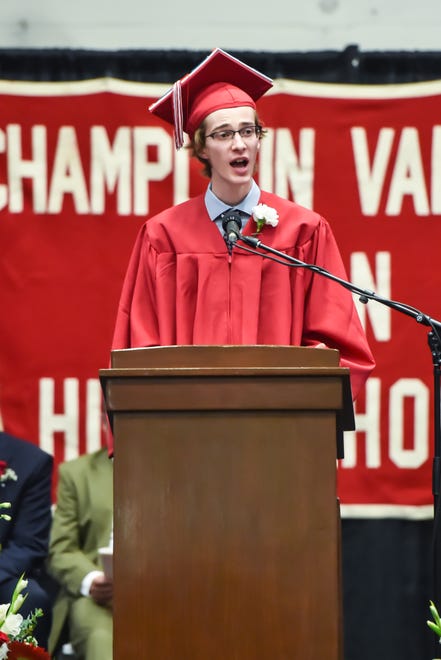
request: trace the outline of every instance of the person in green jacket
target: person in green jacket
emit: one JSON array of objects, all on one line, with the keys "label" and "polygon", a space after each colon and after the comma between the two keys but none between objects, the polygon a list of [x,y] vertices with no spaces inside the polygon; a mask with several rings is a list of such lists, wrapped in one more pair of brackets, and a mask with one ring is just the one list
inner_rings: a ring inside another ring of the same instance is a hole
[{"label": "person in green jacket", "polygon": [[83,455],[76,459],[60,464],[56,504],[50,538],[48,565],[48,570],[61,586],[53,608],[53,622],[49,642],[49,652],[54,653],[59,646],[62,633],[68,626],[68,635],[77,657],[83,660],[112,660],[112,608],[113,586],[112,576],[104,572],[98,548],[108,547],[112,537],[113,519],[113,462],[108,457],[107,450],[103,448],[93,453]]}]

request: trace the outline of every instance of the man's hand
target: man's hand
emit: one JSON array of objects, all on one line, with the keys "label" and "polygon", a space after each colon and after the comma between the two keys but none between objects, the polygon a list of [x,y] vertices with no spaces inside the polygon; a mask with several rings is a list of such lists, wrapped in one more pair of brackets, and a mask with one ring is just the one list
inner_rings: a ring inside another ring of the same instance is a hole
[{"label": "man's hand", "polygon": [[103,575],[96,576],[93,581],[90,588],[90,596],[97,604],[105,606],[110,606],[113,598],[113,581],[102,574]]}]

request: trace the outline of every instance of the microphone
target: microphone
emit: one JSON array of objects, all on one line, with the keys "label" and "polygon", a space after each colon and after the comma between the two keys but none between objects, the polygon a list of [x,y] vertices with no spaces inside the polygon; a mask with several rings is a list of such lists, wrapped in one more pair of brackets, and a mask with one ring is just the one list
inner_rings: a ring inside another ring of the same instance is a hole
[{"label": "microphone", "polygon": [[240,215],[240,211],[235,210],[225,212],[225,216],[222,221],[222,227],[225,232],[225,239],[227,243],[230,247],[234,245],[240,236],[241,236],[240,231],[242,227],[242,220]]}]

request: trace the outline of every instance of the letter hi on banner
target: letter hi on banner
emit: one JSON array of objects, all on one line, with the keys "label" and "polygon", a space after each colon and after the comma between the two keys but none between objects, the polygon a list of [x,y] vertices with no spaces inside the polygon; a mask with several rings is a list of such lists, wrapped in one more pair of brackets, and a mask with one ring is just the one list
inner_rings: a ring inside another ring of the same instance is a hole
[{"label": "letter hi on banner", "polygon": [[[147,111],[149,104],[167,90],[168,86],[103,79],[71,83],[42,83],[0,82],[0,310],[0,400],[5,430],[34,442],[53,453],[57,462],[97,448],[104,440],[98,370],[108,365],[113,327],[122,281],[137,232],[146,218],[205,189],[207,182],[200,174],[200,166],[184,148],[176,154],[170,129]],[[441,271],[438,256],[441,235],[441,84],[435,83],[367,87],[282,81],[259,101],[259,112],[268,131],[262,142],[260,162],[256,178],[261,187],[315,209],[329,220],[342,252],[350,282],[384,296],[413,306],[438,320],[441,316]],[[367,306],[356,302],[378,365],[356,403],[357,432],[346,435],[345,458],[337,467],[343,515],[429,517],[432,511],[431,460],[433,453],[433,367],[427,341],[427,330],[412,319],[372,301]]]}]

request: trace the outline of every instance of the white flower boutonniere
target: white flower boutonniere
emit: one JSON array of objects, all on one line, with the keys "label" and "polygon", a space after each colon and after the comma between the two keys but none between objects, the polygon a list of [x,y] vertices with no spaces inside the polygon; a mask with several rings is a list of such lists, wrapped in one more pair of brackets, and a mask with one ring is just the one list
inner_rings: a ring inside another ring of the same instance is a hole
[{"label": "white flower boutonniere", "polygon": [[6,461],[0,459],[0,483],[3,487],[6,481],[10,480],[17,481],[17,475],[13,469],[9,468]]},{"label": "white flower boutonniere", "polygon": [[253,218],[257,225],[256,233],[259,233],[262,229],[265,224],[270,225],[274,227],[277,226],[279,220],[279,216],[275,208],[270,207],[265,204],[259,204],[252,208],[252,212]]}]

